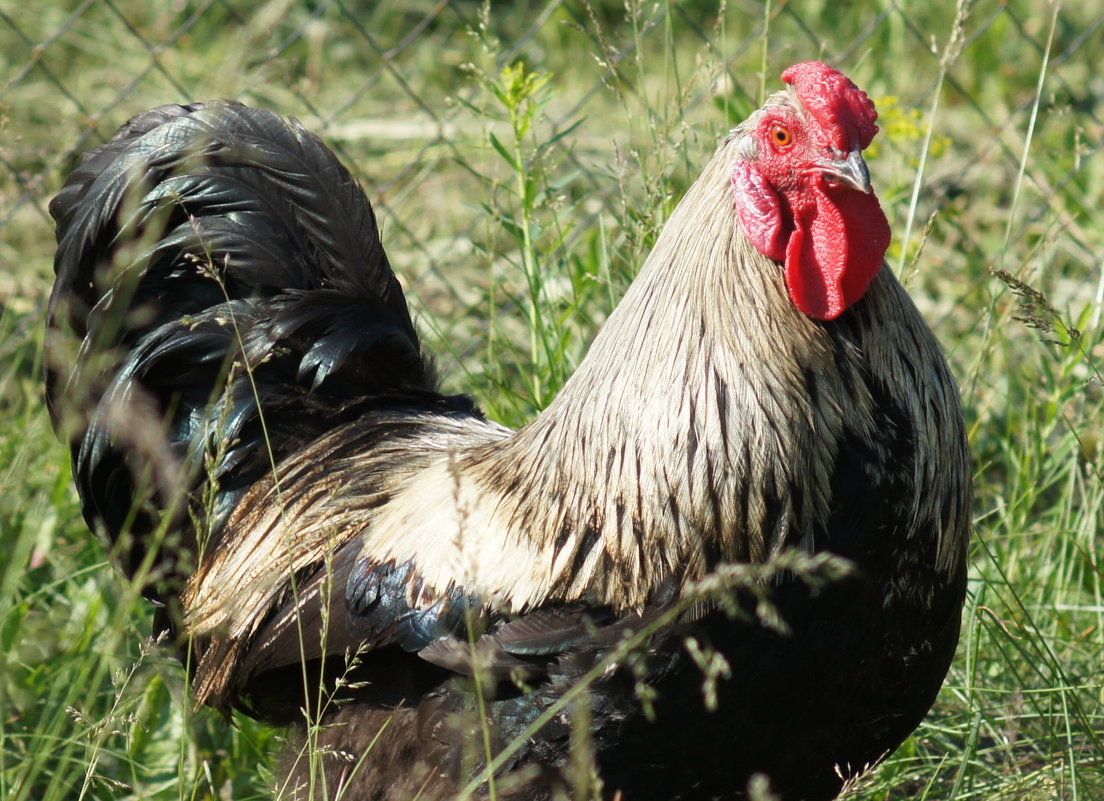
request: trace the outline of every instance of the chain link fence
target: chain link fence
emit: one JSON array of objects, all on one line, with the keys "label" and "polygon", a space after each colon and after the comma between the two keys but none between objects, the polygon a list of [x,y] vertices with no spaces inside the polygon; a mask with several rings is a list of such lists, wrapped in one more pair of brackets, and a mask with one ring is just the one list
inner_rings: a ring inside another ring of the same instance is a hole
[{"label": "chain link fence", "polygon": [[[1034,1],[839,4],[828,2],[537,0],[530,2],[315,0],[166,0],[154,3],[114,0],[40,4],[0,0],[0,112],[0,247],[4,263],[0,299],[20,312],[40,308],[48,288],[52,229],[47,203],[78,152],[104,140],[125,119],[154,104],[220,97],[235,98],[297,116],[329,142],[364,182],[381,218],[389,253],[423,314],[440,322],[443,340],[478,299],[469,289],[498,250],[486,222],[503,178],[488,138],[508,116],[493,92],[504,68],[520,62],[552,74],[531,158],[544,160],[551,198],[569,199],[573,238],[598,225],[622,228],[634,204],[655,204],[659,217],[726,129],[778,85],[777,73],[794,61],[820,57],[840,66],[880,102],[888,160],[875,171],[881,192],[895,208],[894,229],[918,234],[932,213],[958,202],[963,213],[945,213],[928,246],[942,260],[995,260],[990,242],[1009,241],[1011,214],[971,214],[971,201],[984,192],[992,211],[1019,206],[1019,232],[1037,223],[1052,227],[1055,202],[1067,207],[1063,245],[1071,258],[1093,264],[1100,233],[1080,229],[1077,188],[1100,169],[1103,15],[1093,0],[1060,4]],[[933,304],[955,305],[962,293],[932,290]],[[911,182],[921,161],[925,167],[923,183]]]},{"label": "chain link fence", "polygon": [[[508,90],[520,67],[547,79],[532,97],[533,129],[519,142],[547,288],[568,298],[559,307],[579,316],[578,352],[640,263],[658,227],[724,133],[780,85],[779,74],[789,64],[818,57],[840,67],[875,98],[881,117],[869,164],[895,236],[889,258],[947,347],[977,436],[979,536],[1012,496],[1000,471],[1020,458],[1019,440],[1038,441],[1022,460],[1025,486],[1066,477],[1043,473],[1058,430],[1016,421],[1014,404],[1035,387],[1007,388],[1053,369],[1016,372],[1016,362],[1039,361],[1036,333],[1016,327],[996,345],[980,330],[1006,322],[1013,301],[989,271],[1001,268],[1041,289],[1059,310],[1084,309],[1097,319],[1076,324],[1097,332],[1104,307],[1104,9],[1098,0],[886,0],[851,4],[825,0],[412,0],[0,0],[0,323],[0,366],[23,379],[3,391],[41,405],[41,340],[54,246],[48,203],[81,152],[105,140],[129,117],[158,104],[228,97],[296,116],[328,142],[363,183],[378,213],[388,253],[451,389],[478,390],[512,354],[488,353],[487,329],[516,327],[526,277],[508,228],[516,219],[521,189],[496,144],[508,150],[512,115],[524,109]],[[1038,610],[1023,606],[1041,594],[1005,576],[1044,582],[1046,569],[988,565],[997,539],[1056,538],[1032,506],[976,548],[971,588],[986,605],[963,639],[998,629],[1008,635],[979,658],[974,651],[951,671],[944,710],[923,738],[978,746],[979,792],[960,790],[957,764],[940,741],[914,790],[929,798],[1087,798],[1100,796],[1099,505],[1085,512],[1085,584]],[[1083,388],[1095,380],[1077,363],[1059,377],[1072,388],[1053,403],[1076,435],[1076,480],[1090,483],[1102,436]],[[43,440],[29,440],[0,477],[0,498],[17,494],[3,482],[18,471],[43,474],[21,491],[37,501],[17,513],[49,518],[60,490],[56,464],[25,459]],[[36,721],[9,714],[4,758],[9,772],[83,713],[63,705],[41,742],[23,735]],[[41,618],[5,617],[9,639],[20,624],[52,641],[72,609],[37,587],[25,597]],[[75,720],[79,734],[42,762],[43,784],[70,782],[74,748],[84,748],[86,720]],[[12,429],[29,420],[48,436],[44,410],[24,414],[0,393]],[[592,281],[587,303],[570,304],[580,271]],[[24,672],[55,676],[38,668],[55,653],[44,646]],[[1104,365],[1104,345],[1085,342],[1085,360]],[[53,708],[36,693],[27,692],[19,709]],[[1072,510],[1082,495],[1047,484]],[[984,782],[1011,789],[1022,778],[1024,791],[997,795]],[[572,259],[588,259],[587,270],[568,270]],[[490,417],[507,420],[479,396]]]}]

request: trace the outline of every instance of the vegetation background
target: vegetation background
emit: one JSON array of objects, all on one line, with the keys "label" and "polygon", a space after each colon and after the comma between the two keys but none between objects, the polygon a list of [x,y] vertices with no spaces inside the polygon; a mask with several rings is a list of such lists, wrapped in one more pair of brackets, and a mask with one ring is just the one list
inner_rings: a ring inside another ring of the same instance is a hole
[{"label": "vegetation background", "polygon": [[296,115],[333,145],[366,185],[381,218],[387,248],[451,389],[473,392],[492,417],[517,425],[548,403],[627,284],[671,209],[723,133],[756,105],[790,63],[820,57],[840,67],[877,100],[883,126],[869,164],[895,233],[891,259],[945,345],[965,396],[977,476],[972,569],[960,651],[935,709],[914,736],[854,789],[855,799],[1104,799],[1104,184],[1104,14],[1096,0],[838,1],[668,0],[412,0],[90,0],[47,3],[0,1],[0,719],[0,798],[16,801],[71,799],[247,799],[268,797],[274,732],[241,717],[232,728],[210,712],[191,710],[180,664],[150,640],[150,609],[113,568],[82,522],[63,447],[52,433],[42,399],[42,333],[54,242],[46,205],[79,152],[102,141],[129,116],[157,104],[228,96]]}]

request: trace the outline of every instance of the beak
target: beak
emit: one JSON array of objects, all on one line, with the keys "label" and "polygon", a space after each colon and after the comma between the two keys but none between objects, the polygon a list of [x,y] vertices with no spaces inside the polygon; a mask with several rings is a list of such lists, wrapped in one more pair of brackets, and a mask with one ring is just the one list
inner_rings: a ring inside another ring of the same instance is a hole
[{"label": "beak", "polygon": [[852,188],[867,194],[872,192],[869,170],[859,150],[853,150],[844,159],[827,159],[816,164],[826,179],[831,183]]}]

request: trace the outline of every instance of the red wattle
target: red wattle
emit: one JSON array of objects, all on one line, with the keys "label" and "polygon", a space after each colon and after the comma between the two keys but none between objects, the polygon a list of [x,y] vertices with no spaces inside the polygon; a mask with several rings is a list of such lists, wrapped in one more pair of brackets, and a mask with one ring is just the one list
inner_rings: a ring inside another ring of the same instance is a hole
[{"label": "red wattle", "polygon": [[790,296],[800,311],[816,320],[832,320],[861,298],[881,267],[891,236],[889,225],[875,195],[844,188],[834,188],[819,184],[803,193],[805,202],[793,204],[794,230],[790,237],[785,253],[785,277]]}]

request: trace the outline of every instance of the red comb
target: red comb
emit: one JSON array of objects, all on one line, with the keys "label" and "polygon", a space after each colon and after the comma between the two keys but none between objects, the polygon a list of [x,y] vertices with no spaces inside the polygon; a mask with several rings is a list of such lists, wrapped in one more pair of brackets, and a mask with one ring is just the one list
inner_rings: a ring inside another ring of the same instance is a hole
[{"label": "red comb", "polygon": [[842,73],[822,62],[810,61],[793,65],[782,73],[781,80],[793,85],[799,98],[807,110],[826,132],[834,138],[836,147],[841,150],[851,150],[857,145],[859,149],[865,149],[878,131],[876,110],[870,98]]}]

